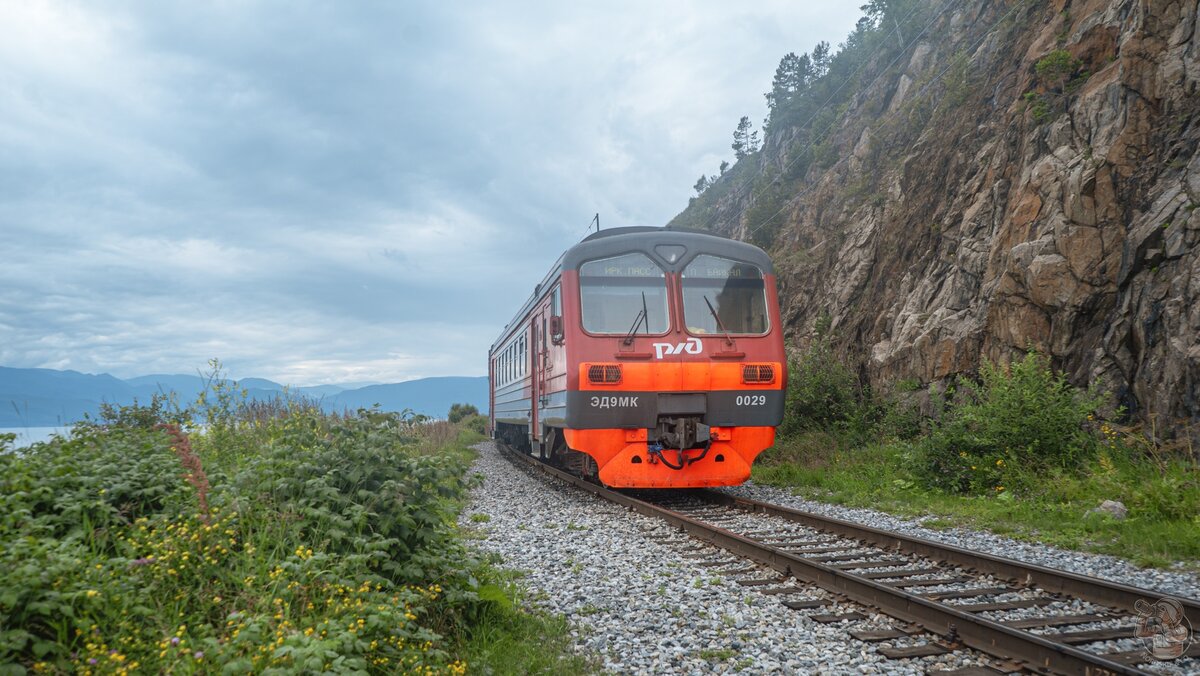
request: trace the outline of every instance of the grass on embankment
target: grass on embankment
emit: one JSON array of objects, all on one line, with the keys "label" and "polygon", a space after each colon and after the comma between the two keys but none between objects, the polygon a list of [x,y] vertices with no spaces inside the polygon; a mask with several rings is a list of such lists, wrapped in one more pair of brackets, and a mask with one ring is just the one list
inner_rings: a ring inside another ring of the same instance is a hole
[{"label": "grass on embankment", "polygon": [[[588,666],[569,653],[567,632],[561,620],[524,613],[513,602],[508,574],[473,555],[455,521],[474,482],[467,474],[472,459],[470,426],[427,422],[413,416],[361,410],[358,415],[330,416],[311,405],[286,401],[268,405],[239,401],[233,388],[218,380],[211,394],[187,410],[172,409],[157,399],[149,406],[106,410],[99,422],[76,426],[69,437],[13,452],[11,435],[0,435],[0,645],[0,674],[39,673],[450,673],[578,673]],[[163,423],[187,424],[194,415],[206,422],[206,432],[181,436]]]},{"label": "grass on embankment", "polygon": [[[1188,460],[1147,458],[1118,447],[1103,451],[1076,471],[1042,471],[1017,476],[1012,485],[986,495],[957,494],[926,487],[914,471],[914,443],[899,441],[870,442],[856,447],[845,434],[809,431],[789,437],[762,455],[754,467],[753,478],[757,483],[789,488],[805,498],[847,506],[870,508],[908,517],[933,516],[922,523],[929,528],[967,527],[1075,550],[1103,553],[1132,559],[1137,565],[1163,567],[1179,562],[1193,570],[1200,570],[1200,470]],[[1130,510],[1123,521],[1101,513],[1086,514],[1105,500],[1119,500]]]}]

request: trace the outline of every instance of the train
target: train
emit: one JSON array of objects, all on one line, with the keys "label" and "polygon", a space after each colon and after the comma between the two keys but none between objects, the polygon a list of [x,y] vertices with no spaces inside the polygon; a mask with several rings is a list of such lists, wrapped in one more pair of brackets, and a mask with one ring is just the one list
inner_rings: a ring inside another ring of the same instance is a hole
[{"label": "train", "polygon": [[769,256],[757,246],[699,231],[645,226],[600,229],[564,252],[489,348],[489,429],[495,440],[613,488],[694,488],[742,484],[749,477],[755,457],[771,446],[784,413],[787,371],[775,276]]}]

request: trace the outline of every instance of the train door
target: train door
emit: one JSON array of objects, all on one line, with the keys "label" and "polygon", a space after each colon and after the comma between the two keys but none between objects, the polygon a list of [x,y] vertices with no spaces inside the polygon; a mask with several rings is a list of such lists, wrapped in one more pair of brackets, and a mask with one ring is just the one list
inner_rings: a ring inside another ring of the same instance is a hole
[{"label": "train door", "polygon": [[542,395],[542,380],[540,376],[540,366],[541,362],[539,348],[541,335],[540,326],[542,313],[540,309],[536,309],[533,315],[529,331],[530,341],[526,356],[530,375],[530,449],[540,448],[542,439],[540,415],[540,399]]}]

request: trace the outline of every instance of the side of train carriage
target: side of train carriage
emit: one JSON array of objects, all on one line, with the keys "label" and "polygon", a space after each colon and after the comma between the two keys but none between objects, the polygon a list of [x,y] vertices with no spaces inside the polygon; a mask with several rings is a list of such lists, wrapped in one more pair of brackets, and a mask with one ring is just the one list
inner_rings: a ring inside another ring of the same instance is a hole
[{"label": "side of train carriage", "polygon": [[752,245],[699,232],[651,227],[625,227],[596,232],[564,253],[489,350],[490,424],[494,438],[612,487],[697,487],[741,484],[748,478],[754,458],[772,444],[784,410],[786,363],[775,278],[767,253]]}]

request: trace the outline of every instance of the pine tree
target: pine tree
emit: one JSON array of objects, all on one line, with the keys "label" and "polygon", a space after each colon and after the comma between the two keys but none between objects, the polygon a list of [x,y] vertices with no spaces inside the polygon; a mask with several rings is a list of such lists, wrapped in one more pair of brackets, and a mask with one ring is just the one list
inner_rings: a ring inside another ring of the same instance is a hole
[{"label": "pine tree", "polygon": [[736,160],[740,160],[755,149],[750,147],[750,133],[752,124],[747,116],[742,116],[733,135],[734,141],[731,147],[734,151]]},{"label": "pine tree", "polygon": [[709,186],[710,184],[709,178],[705,175],[702,174],[698,180],[693,186],[698,195],[702,194]]},{"label": "pine tree", "polygon": [[820,41],[813,49],[811,59],[813,75],[814,79],[822,77],[828,72],[832,59],[830,51],[830,46],[828,42]]},{"label": "pine tree", "polygon": [[719,169],[720,175],[723,175],[728,168],[730,164],[726,161],[722,161],[720,165],[719,164]]}]

